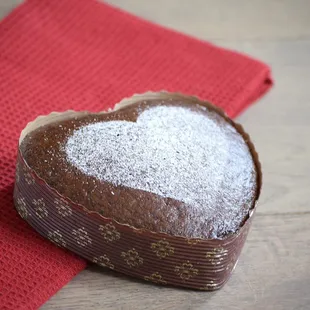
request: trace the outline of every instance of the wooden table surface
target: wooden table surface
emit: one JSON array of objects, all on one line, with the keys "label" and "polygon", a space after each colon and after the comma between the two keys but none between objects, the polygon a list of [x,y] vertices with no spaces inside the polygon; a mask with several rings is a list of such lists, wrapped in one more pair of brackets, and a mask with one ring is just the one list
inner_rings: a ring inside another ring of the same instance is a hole
[{"label": "wooden table surface", "polygon": [[[264,184],[261,199],[253,225],[235,272],[224,288],[213,293],[189,291],[181,289],[160,287],[131,279],[121,275],[94,267],[90,267],[78,275],[43,306],[43,310],[62,309],[188,309],[208,309],[295,310],[310,309],[310,148],[310,0],[304,0],[159,0],[155,1],[133,0],[110,0],[109,2],[148,19],[230,48],[245,52],[266,62],[271,65],[276,84],[270,93],[240,116],[238,121],[242,123],[250,134],[260,154],[264,175]],[[21,1],[17,0],[0,0],[0,17],[4,16]]]}]

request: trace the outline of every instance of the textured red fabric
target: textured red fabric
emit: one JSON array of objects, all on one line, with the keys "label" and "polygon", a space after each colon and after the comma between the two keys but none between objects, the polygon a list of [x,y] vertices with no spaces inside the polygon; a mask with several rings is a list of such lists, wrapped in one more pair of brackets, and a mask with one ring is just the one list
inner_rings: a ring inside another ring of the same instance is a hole
[{"label": "textured red fabric", "polygon": [[55,110],[82,109],[97,111],[110,107],[124,97],[149,90],[162,90],[177,91],[195,95],[211,101],[225,109],[230,116],[235,116],[248,105],[262,95],[272,84],[267,66],[260,62],[247,57],[154,25],[107,5],[90,0],[30,0],[18,8],[0,24],[0,122],[1,126],[0,155],[0,309],[36,309],[65,284],[76,274],[86,266],[84,261],[44,240],[18,217],[12,202],[12,194],[18,137],[22,128],[39,114],[45,114]]}]

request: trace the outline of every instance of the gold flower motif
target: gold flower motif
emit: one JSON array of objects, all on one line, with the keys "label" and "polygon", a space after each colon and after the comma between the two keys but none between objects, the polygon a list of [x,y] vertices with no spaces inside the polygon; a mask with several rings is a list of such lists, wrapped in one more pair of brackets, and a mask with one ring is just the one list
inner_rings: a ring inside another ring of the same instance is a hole
[{"label": "gold flower motif", "polygon": [[163,239],[156,243],[152,243],[151,245],[151,249],[156,253],[157,257],[158,257],[161,259],[173,254],[174,254],[174,247],[172,247],[168,241],[165,240],[167,239]]},{"label": "gold flower motif", "polygon": [[192,246],[193,245],[195,245],[201,242],[201,240],[199,239],[187,239],[187,243]]},{"label": "gold flower motif", "polygon": [[143,264],[143,258],[140,257],[137,251],[134,248],[126,252],[122,252],[121,255],[121,257],[123,257],[125,261],[130,267],[130,268],[134,267],[138,267],[138,266]]},{"label": "gold flower motif", "polygon": [[15,179],[16,183],[19,183],[20,179],[20,164],[17,164],[16,169],[15,175]]},{"label": "gold flower motif", "polygon": [[84,227],[71,231],[74,236],[74,238],[78,245],[84,247],[92,243],[92,241]]},{"label": "gold flower motif", "polygon": [[116,229],[114,225],[110,223],[107,223],[109,224],[99,226],[99,230],[101,231],[101,235],[103,235],[104,239],[108,242],[112,242],[117,240],[120,239],[120,234]]},{"label": "gold flower motif", "polygon": [[35,207],[34,209],[36,214],[39,218],[43,218],[48,216],[48,211],[47,209],[44,201],[43,198],[39,198],[41,199],[33,199],[33,204]]},{"label": "gold flower motif", "polygon": [[144,279],[147,281],[149,281],[160,284],[167,284],[167,283],[158,272],[156,272],[154,273],[149,276],[145,276]]},{"label": "gold flower motif", "polygon": [[16,208],[20,216],[24,219],[26,219],[27,218],[29,214],[27,208],[26,203],[24,198],[19,198],[17,199]]},{"label": "gold flower motif", "polygon": [[93,262],[101,266],[111,268],[109,269],[114,269],[114,265],[110,262],[110,260],[106,255],[105,253],[103,256],[95,257],[93,258]]},{"label": "gold flower motif", "polygon": [[201,290],[205,290],[209,291],[210,290],[214,290],[215,288],[216,286],[217,288],[217,283],[216,285],[212,279],[211,281],[204,286],[199,289]]},{"label": "gold flower motif", "polygon": [[59,230],[54,230],[56,231],[48,232],[48,236],[47,234],[49,240],[63,247],[67,246],[66,245],[66,241],[64,240],[62,235]]},{"label": "gold flower motif", "polygon": [[66,202],[60,199],[57,199],[57,197],[54,201],[57,210],[59,214],[63,217],[70,216],[72,214],[72,210]]},{"label": "gold flower motif", "polygon": [[198,275],[198,269],[194,268],[192,264],[188,261],[182,264],[183,265],[177,266],[175,267],[175,271],[180,277],[183,281],[186,280],[187,280],[194,276]]},{"label": "gold flower motif", "polygon": [[35,183],[33,176],[25,169],[24,170],[24,176],[25,180],[28,185],[31,185]]},{"label": "gold flower motif", "polygon": [[228,250],[225,249],[221,247],[217,247],[219,248],[214,248],[206,253],[206,258],[210,261],[212,265],[217,265],[221,263],[221,262],[224,258],[224,256],[228,255]]}]

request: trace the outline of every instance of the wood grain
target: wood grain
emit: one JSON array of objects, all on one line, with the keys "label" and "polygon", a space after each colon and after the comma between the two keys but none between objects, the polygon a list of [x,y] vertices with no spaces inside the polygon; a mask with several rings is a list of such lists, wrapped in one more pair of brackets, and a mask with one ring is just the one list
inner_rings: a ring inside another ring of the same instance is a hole
[{"label": "wood grain", "polygon": [[[131,0],[109,0],[109,2],[148,19],[220,45],[240,51],[261,59],[272,66],[275,83],[274,89],[264,98],[241,115],[238,120],[243,124],[252,137],[260,154],[264,175],[264,183],[262,195],[252,229],[237,267],[231,279],[223,289],[213,293],[197,292],[172,288],[164,288],[130,279],[124,276],[92,266],[82,272],[43,306],[43,310],[61,309],[207,309],[300,310],[310,309],[310,206],[309,199],[310,177],[310,147],[308,142],[310,133],[310,0],[234,0],[161,0],[153,1]],[[21,1],[17,0],[0,0],[0,17],[4,16]]]},{"label": "wood grain", "polygon": [[227,284],[219,291],[212,293],[198,292],[172,288],[160,287],[131,279],[121,275],[92,266],[80,274],[45,305],[42,309],[70,309],[74,310],[91,309],[185,309],[247,309],[277,310],[288,309],[309,309],[310,301],[309,290],[310,286],[309,251],[310,245],[309,240],[305,240],[305,236],[310,235],[310,214],[302,215],[290,215],[262,216],[258,214],[255,219],[253,226],[235,272]]},{"label": "wood grain", "polygon": [[246,40],[287,39],[308,38],[310,33],[309,24],[309,20],[310,4],[309,0],[257,0],[253,1],[243,0],[160,0],[154,1],[132,0],[108,0],[107,2],[125,9],[131,12],[151,20],[192,35],[210,40],[221,39],[225,40],[229,39]]}]

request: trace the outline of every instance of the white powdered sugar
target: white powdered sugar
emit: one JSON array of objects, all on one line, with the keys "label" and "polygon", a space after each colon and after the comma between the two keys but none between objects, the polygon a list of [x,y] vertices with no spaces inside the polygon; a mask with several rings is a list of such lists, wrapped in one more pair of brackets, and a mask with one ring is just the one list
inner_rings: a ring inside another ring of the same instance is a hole
[{"label": "white powdered sugar", "polygon": [[233,126],[228,123],[214,112],[208,112],[210,117],[206,117],[205,113],[178,106],[156,106],[143,111],[139,116],[136,122],[118,121],[110,121],[93,123],[75,130],[66,142],[65,149],[68,161],[87,175],[95,177],[102,181],[150,192],[165,197],[176,199],[190,205],[198,211],[207,206],[211,217],[217,215],[218,211],[214,210],[220,197],[223,208],[240,209],[242,205],[249,201],[251,184],[253,180],[251,172],[254,168],[253,161],[247,146],[243,139]]}]

